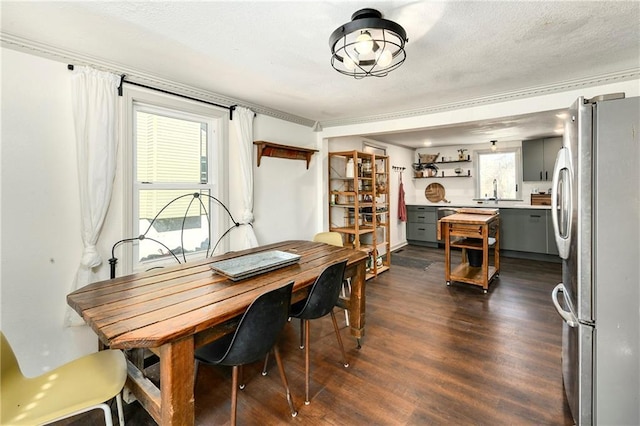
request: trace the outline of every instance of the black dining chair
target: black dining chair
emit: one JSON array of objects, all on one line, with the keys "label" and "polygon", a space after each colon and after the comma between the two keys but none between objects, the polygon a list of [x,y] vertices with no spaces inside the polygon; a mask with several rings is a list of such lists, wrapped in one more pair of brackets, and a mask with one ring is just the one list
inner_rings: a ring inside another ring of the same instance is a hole
[{"label": "black dining chair", "polygon": [[[336,246],[343,247],[343,240],[342,235],[338,232],[331,231],[327,232],[320,232],[314,235],[313,242],[322,242],[327,244]],[[343,282],[343,284],[341,292],[341,296],[344,298],[350,297],[351,289],[351,278],[346,278]],[[347,309],[345,309],[345,321],[347,328],[350,324],[349,319],[349,313]]]},{"label": "black dining chair", "polygon": [[[310,359],[310,348],[309,344],[310,326],[309,320],[318,319],[330,314],[340,349],[342,354],[344,368],[349,366],[337,323],[336,317],[333,309],[339,297],[343,281],[343,277],[347,262],[346,260],[332,264],[325,268],[318,277],[314,283],[306,299],[292,305],[290,316],[301,320],[300,348],[305,348],[305,405],[309,405]],[[266,357],[262,375],[266,374],[268,359]]]},{"label": "black dining chair", "polygon": [[199,348],[195,350],[196,366],[196,377],[199,363],[214,365],[232,366],[231,424],[236,425],[237,397],[239,370],[241,366],[260,360],[273,350],[277,363],[289,406],[293,417],[298,415],[291,395],[277,344],[277,340],[288,319],[291,302],[292,289],[294,282],[258,296],[251,304],[242,317],[235,331],[213,342]]}]

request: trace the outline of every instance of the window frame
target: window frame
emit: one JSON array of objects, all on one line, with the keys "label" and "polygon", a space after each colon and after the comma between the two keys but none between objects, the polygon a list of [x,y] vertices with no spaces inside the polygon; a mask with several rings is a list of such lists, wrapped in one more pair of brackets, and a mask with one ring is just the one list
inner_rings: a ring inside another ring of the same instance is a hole
[{"label": "window frame", "polygon": [[[186,192],[190,190],[208,190],[210,195],[222,201],[228,200],[228,133],[229,111],[218,107],[147,89],[124,86],[123,91],[122,125],[123,134],[121,139],[124,143],[121,150],[123,167],[122,232],[123,238],[138,235],[137,226],[133,218],[138,216],[138,194],[140,189],[182,189]],[[155,110],[177,118],[196,118],[210,121],[207,131],[208,155],[208,184],[188,183],[154,183],[153,187],[137,182],[135,176],[136,158],[135,131],[135,113],[139,105],[148,111]],[[121,273],[132,273],[167,264],[175,264],[175,259],[166,260],[138,262],[136,258],[137,253],[135,240],[132,244],[121,244]],[[211,227],[223,230],[228,229],[230,221],[226,214],[217,214],[217,220]],[[230,245],[226,238],[217,246],[220,251],[228,251]],[[208,207],[210,212],[222,208],[212,200]],[[214,240],[211,239],[213,248]]]},{"label": "window frame", "polygon": [[[484,200],[485,198],[481,190],[481,177],[480,156],[485,155],[497,154],[514,153],[515,170],[516,190],[515,198],[501,198],[499,193],[498,196],[498,201],[521,201],[522,199],[523,182],[522,171],[522,156],[520,147],[507,147],[503,148],[498,148],[495,152],[489,149],[477,150],[474,153],[475,173],[476,177],[475,182],[475,199],[480,200]],[[494,194],[489,194],[490,199]]]}]

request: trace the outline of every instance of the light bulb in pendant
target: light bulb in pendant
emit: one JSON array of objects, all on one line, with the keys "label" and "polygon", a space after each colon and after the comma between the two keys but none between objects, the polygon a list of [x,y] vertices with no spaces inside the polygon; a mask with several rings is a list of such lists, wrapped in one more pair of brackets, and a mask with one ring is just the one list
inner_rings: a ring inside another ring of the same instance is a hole
[{"label": "light bulb in pendant", "polygon": [[363,31],[356,39],[355,50],[360,54],[366,54],[370,53],[373,49],[373,39],[368,31]]},{"label": "light bulb in pendant", "polygon": [[342,61],[344,66],[346,69],[351,71],[351,70],[355,69],[356,64],[355,63],[348,55],[345,55]]},{"label": "light bulb in pendant", "polygon": [[376,64],[382,67],[386,67],[390,65],[393,59],[392,55],[390,51],[386,49],[384,49],[376,55]]}]

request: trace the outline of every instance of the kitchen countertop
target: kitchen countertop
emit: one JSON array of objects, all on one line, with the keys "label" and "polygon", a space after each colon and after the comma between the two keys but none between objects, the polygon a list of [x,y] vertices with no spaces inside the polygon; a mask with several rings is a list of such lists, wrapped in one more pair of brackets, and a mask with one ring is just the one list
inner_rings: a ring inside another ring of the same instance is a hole
[{"label": "kitchen countertop", "polygon": [[450,203],[438,202],[440,203],[433,203],[426,200],[422,201],[406,201],[406,205],[440,207],[449,207],[453,208],[464,207],[491,208],[509,208],[550,210],[552,206],[546,205],[532,205],[524,201],[499,201],[497,204],[493,201],[481,203],[473,202],[465,202],[457,203],[453,201]]}]

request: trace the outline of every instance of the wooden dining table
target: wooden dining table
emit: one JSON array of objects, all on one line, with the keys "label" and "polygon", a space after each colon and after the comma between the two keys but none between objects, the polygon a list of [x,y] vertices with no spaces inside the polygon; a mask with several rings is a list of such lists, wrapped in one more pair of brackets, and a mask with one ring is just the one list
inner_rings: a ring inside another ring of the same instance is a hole
[{"label": "wooden dining table", "polygon": [[[127,350],[128,358],[128,375],[126,389],[150,414],[161,425],[193,425],[195,421],[194,406],[194,349],[234,331],[241,316],[255,298],[261,294],[294,281],[292,303],[305,298],[312,284],[326,266],[344,259],[348,260],[344,278],[351,278],[351,291],[348,297],[338,302],[341,307],[348,309],[351,334],[359,341],[364,336],[365,316],[365,266],[367,254],[362,251],[307,241],[285,241],[196,261],[129,275],[90,284],[69,294],[66,301],[97,334],[101,347]],[[211,269],[211,264],[217,261],[270,250],[275,250],[300,255],[298,263],[235,282]],[[152,351],[159,359],[159,387],[144,375],[143,351]]]}]

